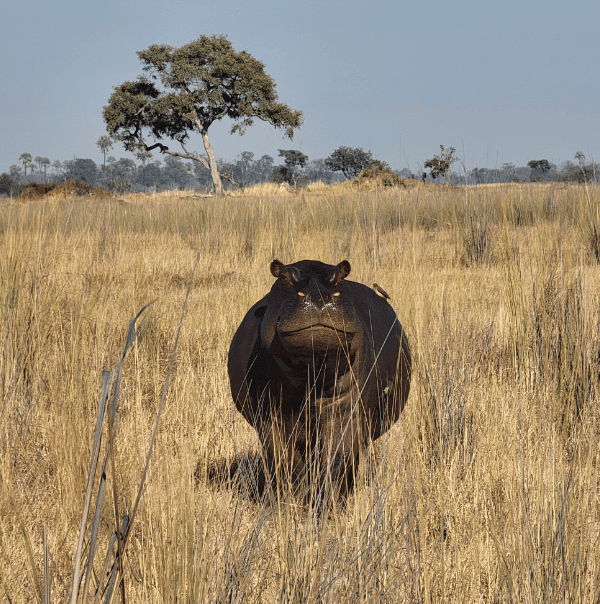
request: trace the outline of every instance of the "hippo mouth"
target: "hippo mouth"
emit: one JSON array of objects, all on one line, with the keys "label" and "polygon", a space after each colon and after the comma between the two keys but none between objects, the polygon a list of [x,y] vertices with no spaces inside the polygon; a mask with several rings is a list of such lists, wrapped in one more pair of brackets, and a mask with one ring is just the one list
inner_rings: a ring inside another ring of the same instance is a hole
[{"label": "hippo mouth", "polygon": [[324,333],[331,332],[335,332],[345,338],[352,337],[356,331],[345,328],[340,329],[333,326],[320,323],[293,329],[280,328],[279,331],[281,335],[285,337],[312,331],[313,332],[320,332]]},{"label": "hippo mouth", "polygon": [[356,332],[335,328],[334,326],[317,323],[315,324],[288,330],[284,329],[279,329],[279,338],[285,349],[290,353],[302,356],[310,356],[315,353],[325,355],[337,349],[345,349],[350,347]]}]

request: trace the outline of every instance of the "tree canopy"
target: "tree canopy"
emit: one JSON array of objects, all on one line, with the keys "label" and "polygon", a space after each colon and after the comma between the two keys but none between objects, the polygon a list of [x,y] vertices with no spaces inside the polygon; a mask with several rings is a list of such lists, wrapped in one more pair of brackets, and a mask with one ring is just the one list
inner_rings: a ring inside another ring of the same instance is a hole
[{"label": "tree canopy", "polygon": [[27,168],[31,163],[33,161],[33,157],[31,153],[25,152],[24,152],[19,155],[19,160],[23,165],[25,171],[25,175],[27,175]]},{"label": "tree canopy", "polygon": [[[210,170],[216,192],[221,193],[221,180],[207,131],[213,123],[226,117],[234,122],[230,132],[241,134],[258,119],[284,130],[284,135],[291,139],[294,131],[302,125],[302,113],[279,102],[274,81],[265,71],[265,65],[245,51],[236,52],[225,36],[221,35],[203,36],[179,48],[163,45],[153,45],[137,53],[145,73],[132,82],[127,81],[116,87],[103,111],[103,115],[109,134],[122,141],[127,151],[158,149],[163,153],[197,161]],[[207,159],[198,153],[187,150],[186,145],[192,132],[199,133],[202,137]],[[180,144],[182,151],[175,151],[162,142],[166,138]],[[154,141],[149,145],[148,136]]]},{"label": "tree canopy", "polygon": [[279,156],[284,157],[284,163],[288,168],[293,169],[300,167],[304,167],[308,160],[308,156],[298,150],[285,150],[279,149]]},{"label": "tree canopy", "polygon": [[96,144],[99,148],[103,156],[103,162],[104,168],[106,165],[106,156],[109,150],[113,149],[114,142],[112,138],[106,135],[102,135],[96,142]]},{"label": "tree canopy", "polygon": [[306,165],[308,161],[308,156],[298,150],[285,150],[279,149],[279,156],[284,158],[284,166],[275,166],[273,177],[275,182],[285,182],[292,186],[296,186],[297,184],[298,171]]},{"label": "tree canopy", "polygon": [[334,172],[341,171],[347,179],[355,177],[372,163],[373,160],[371,151],[365,151],[361,148],[353,148],[345,146],[341,146],[333,152],[325,161],[325,166],[330,170]]},{"label": "tree canopy", "polygon": [[574,156],[574,157],[578,162],[580,166],[584,166],[586,157],[585,154],[581,151],[577,151]]},{"label": "tree canopy", "polygon": [[531,168],[531,180],[540,182],[544,180],[547,173],[552,169],[552,165],[550,163],[547,159],[541,159],[539,160],[530,160],[527,164],[528,167]]},{"label": "tree canopy", "polygon": [[551,167],[550,162],[546,159],[542,159],[540,160],[530,160],[527,164],[528,168],[529,167],[535,172],[543,174],[550,171]]},{"label": "tree canopy", "polygon": [[97,167],[93,159],[75,158],[72,160],[66,160],[65,162],[66,178],[72,180],[76,180],[85,182],[89,184],[95,184],[97,177]]},{"label": "tree canopy", "polygon": [[427,159],[424,163],[424,167],[431,170],[431,177],[435,179],[440,176],[445,176],[447,184],[450,184],[450,171],[452,164],[458,160],[455,154],[457,150],[453,147],[449,147],[446,151],[444,145],[440,145],[440,155],[435,155],[432,159]]},{"label": "tree canopy", "polygon": [[19,193],[22,189],[22,187],[10,174],[6,173],[2,173],[0,176],[0,194],[6,194],[12,197],[15,193]]}]

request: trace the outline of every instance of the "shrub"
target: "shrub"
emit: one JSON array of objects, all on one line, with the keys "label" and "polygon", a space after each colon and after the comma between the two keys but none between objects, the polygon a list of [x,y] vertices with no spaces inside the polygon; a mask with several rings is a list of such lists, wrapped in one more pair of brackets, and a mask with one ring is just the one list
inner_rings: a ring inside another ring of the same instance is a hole
[{"label": "shrub", "polygon": [[374,181],[378,184],[385,187],[392,186],[404,186],[404,179],[394,172],[384,162],[376,161],[364,170],[354,179],[357,184],[367,181]]},{"label": "shrub", "polygon": [[0,195],[7,195],[12,196],[20,194],[23,188],[14,178],[7,173],[2,173],[0,176]]},{"label": "shrub", "polygon": [[110,193],[105,189],[100,187],[96,187],[85,182],[74,180],[69,180],[63,183],[29,183],[20,194],[20,198],[25,199],[38,199],[44,197],[49,194],[55,194],[61,196],[93,196],[101,198],[110,197]]}]

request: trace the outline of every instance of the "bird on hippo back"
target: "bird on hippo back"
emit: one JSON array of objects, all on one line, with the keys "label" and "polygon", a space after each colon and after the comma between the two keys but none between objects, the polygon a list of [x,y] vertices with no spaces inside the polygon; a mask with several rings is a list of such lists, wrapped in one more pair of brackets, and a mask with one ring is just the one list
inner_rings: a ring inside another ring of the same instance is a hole
[{"label": "bird on hippo back", "polygon": [[273,473],[291,478],[296,493],[316,481],[323,498],[325,492],[337,492],[344,496],[352,489],[360,452],[371,442],[387,431],[400,416],[409,393],[411,373],[411,356],[406,336],[391,305],[371,288],[346,279],[352,269],[346,259],[336,266],[306,259],[287,266],[275,259],[269,267],[276,280],[269,293],[249,310],[234,336],[229,350],[228,367],[232,395],[239,413],[257,430],[263,449]]}]

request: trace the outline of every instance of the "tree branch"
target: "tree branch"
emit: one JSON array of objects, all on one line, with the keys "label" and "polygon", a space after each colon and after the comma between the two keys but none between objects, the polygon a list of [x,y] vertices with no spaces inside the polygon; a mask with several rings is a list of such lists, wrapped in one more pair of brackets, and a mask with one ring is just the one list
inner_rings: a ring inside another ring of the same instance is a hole
[{"label": "tree branch", "polygon": [[143,145],[145,150],[149,152],[158,147],[162,153],[170,153],[170,151],[167,146],[161,143],[156,143],[153,145],[149,146],[142,142]]},{"label": "tree branch", "polygon": [[228,181],[234,186],[239,189],[240,187],[235,181],[233,177],[233,174],[220,173],[221,178],[226,180]]},{"label": "tree branch", "polygon": [[200,154],[188,152],[183,143],[181,141],[180,143],[184,151],[185,155],[181,154],[177,154],[178,156],[198,161],[210,172],[210,167],[208,163]]},{"label": "tree branch", "polygon": [[190,152],[185,148],[184,144],[180,141],[184,154],[170,149],[165,145],[159,142],[152,145],[146,144],[140,133],[137,137],[140,144],[145,150],[149,152],[156,148],[159,148],[161,153],[175,157],[179,157],[183,159],[189,159],[200,162],[206,169],[210,171],[210,167],[207,161],[197,153]]}]

